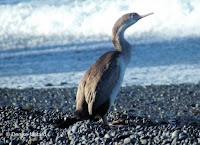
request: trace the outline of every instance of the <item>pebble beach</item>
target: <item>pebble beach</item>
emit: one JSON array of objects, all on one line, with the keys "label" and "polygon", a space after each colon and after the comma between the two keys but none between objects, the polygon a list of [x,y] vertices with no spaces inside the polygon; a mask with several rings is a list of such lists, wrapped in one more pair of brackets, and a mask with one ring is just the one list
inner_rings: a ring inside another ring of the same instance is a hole
[{"label": "pebble beach", "polygon": [[[122,145],[126,144],[147,145],[200,145],[200,81],[199,77],[200,71],[200,27],[199,14],[200,2],[188,0],[168,0],[164,1],[154,0],[145,1],[127,0],[94,1],[88,0],[62,0],[58,1],[20,0],[0,0],[0,7],[0,120],[0,145],[50,144],[91,145]],[[113,123],[113,126],[104,126],[101,119],[79,121],[66,128],[61,128],[60,124],[71,119],[76,109],[76,97],[77,87],[86,70],[104,53],[115,50],[110,38],[114,22],[122,15],[131,12],[136,12],[141,15],[153,12],[152,16],[139,21],[125,32],[125,38],[130,44],[132,48],[130,64],[126,70],[122,85],[113,105],[107,115],[108,122]]]},{"label": "pebble beach", "polygon": [[16,89],[0,88],[0,94],[1,98],[0,103],[0,144],[200,144],[200,83],[195,84],[179,84],[136,86],[122,87],[119,92],[114,104],[108,114],[108,121],[111,122],[118,120],[123,120],[123,125],[108,126],[104,126],[101,121],[102,120],[92,121],[87,120],[78,122],[65,129],[58,128],[58,122],[73,115],[75,108],[75,97],[77,88],[50,88],[36,89],[32,88],[20,89]]}]

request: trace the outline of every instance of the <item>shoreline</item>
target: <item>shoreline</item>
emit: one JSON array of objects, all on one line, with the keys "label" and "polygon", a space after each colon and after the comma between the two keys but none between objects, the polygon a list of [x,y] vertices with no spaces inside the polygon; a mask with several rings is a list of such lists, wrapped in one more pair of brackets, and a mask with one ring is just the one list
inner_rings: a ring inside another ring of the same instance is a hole
[{"label": "shoreline", "polygon": [[[140,86],[136,85],[132,86],[122,87],[121,88],[110,111],[113,112],[127,112],[133,115],[142,116],[155,121],[156,122],[164,121],[169,123],[178,120],[185,120],[184,123],[191,120],[200,122],[200,83],[189,83],[187,84],[174,84],[152,85]],[[75,100],[77,88],[73,87],[71,88],[33,88],[18,89],[4,88],[0,88],[0,95],[3,97],[0,101],[0,106],[11,106],[18,107],[35,109],[40,110],[47,110],[61,112],[68,112],[73,113],[75,110],[76,101]]]}]

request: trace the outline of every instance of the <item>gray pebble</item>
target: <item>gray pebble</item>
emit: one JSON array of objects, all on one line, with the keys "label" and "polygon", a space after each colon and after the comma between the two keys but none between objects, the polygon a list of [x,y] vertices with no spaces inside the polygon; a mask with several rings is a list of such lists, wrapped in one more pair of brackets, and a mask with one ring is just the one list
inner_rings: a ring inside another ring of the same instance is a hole
[{"label": "gray pebble", "polygon": [[144,145],[148,143],[148,140],[146,139],[141,139],[141,144],[145,144]]},{"label": "gray pebble", "polygon": [[175,145],[179,144],[178,143],[178,138],[176,137],[174,137],[172,143],[170,144]]},{"label": "gray pebble", "polygon": [[197,137],[198,144],[200,144],[200,136],[198,139]]},{"label": "gray pebble", "polygon": [[172,134],[172,139],[175,139],[173,138],[178,137],[181,132],[180,130],[175,130]]},{"label": "gray pebble", "polygon": [[125,138],[124,140],[124,144],[128,144],[131,143],[131,138],[127,137],[129,138]]},{"label": "gray pebble", "polygon": [[75,133],[77,131],[78,127],[76,124],[74,125],[73,126],[71,129],[72,132]]},{"label": "gray pebble", "polygon": [[17,121],[15,124],[15,128],[21,128],[21,127],[18,123]]},{"label": "gray pebble", "polygon": [[112,138],[110,134],[106,133],[108,134],[105,134],[104,138],[108,139]]},{"label": "gray pebble", "polygon": [[95,142],[98,142],[100,139],[100,137],[96,137],[95,140]]},{"label": "gray pebble", "polygon": [[145,133],[143,131],[139,131],[138,134],[140,136],[141,136]]},{"label": "gray pebble", "polygon": [[180,133],[179,136],[179,140],[183,140],[187,138],[189,136],[185,133]]}]

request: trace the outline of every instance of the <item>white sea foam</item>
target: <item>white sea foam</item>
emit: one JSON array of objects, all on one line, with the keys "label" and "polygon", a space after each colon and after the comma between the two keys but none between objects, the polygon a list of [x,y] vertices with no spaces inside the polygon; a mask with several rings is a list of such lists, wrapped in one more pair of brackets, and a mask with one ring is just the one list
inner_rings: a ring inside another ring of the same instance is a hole
[{"label": "white sea foam", "polygon": [[[168,84],[189,83],[198,83],[199,81],[199,76],[200,68],[199,66],[191,65],[173,65],[171,66],[154,67],[132,68],[128,68],[126,71],[124,79],[122,86],[141,85],[162,84]],[[37,88],[41,88],[48,87],[44,85],[50,84],[54,85],[49,87],[77,87],[84,73],[84,71],[79,71],[81,72],[58,73],[47,74],[31,75],[13,76],[9,76],[1,77],[0,86],[0,87],[5,88],[3,87],[16,88],[31,88],[29,87]],[[66,83],[63,86],[62,83]]]},{"label": "white sea foam", "polygon": [[168,0],[164,1],[156,0],[125,0],[117,1],[113,0],[109,1],[93,1],[87,0],[83,1],[79,0],[78,1],[62,0],[58,2],[56,1],[40,1],[36,0],[20,1],[14,0],[16,1],[9,1],[5,5],[6,1],[1,1],[0,10],[0,27],[1,25],[0,34],[0,49],[22,48],[52,46],[60,44],[77,43],[92,40],[98,41],[110,39],[111,31],[113,25],[117,18],[123,14],[129,12],[137,12],[140,14],[145,14],[151,12],[155,12],[152,16],[144,19],[132,28],[125,34],[129,37],[139,37],[158,36],[162,36],[163,39],[168,39],[174,37],[196,36],[200,36],[200,21],[199,17],[200,9],[200,2],[197,0]]}]

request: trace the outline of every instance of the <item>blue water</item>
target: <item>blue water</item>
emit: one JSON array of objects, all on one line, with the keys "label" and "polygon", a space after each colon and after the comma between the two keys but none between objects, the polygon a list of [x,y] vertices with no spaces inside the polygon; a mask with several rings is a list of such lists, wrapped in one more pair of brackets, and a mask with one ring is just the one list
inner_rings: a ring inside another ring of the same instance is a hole
[{"label": "blue water", "polygon": [[[141,20],[127,30],[125,34],[126,39],[130,42],[133,47],[132,59],[127,70],[124,82],[127,85],[139,84],[140,85],[152,83],[158,84],[167,83],[197,82],[200,80],[198,77],[200,73],[200,21],[199,17],[200,9],[200,2],[197,0],[189,1],[191,0],[168,0],[164,1],[154,0],[145,1],[141,0],[101,1],[97,2],[88,0],[83,1],[79,0],[76,1],[62,0],[58,2],[53,0],[50,1],[46,0],[42,1],[36,0],[2,0],[0,3],[0,67],[0,86],[12,87],[12,83],[9,83],[9,77],[15,83],[19,83],[22,76],[29,76],[36,77],[40,75],[53,74],[59,76],[60,73],[73,73],[75,75],[81,71],[82,75],[97,58],[107,51],[115,49],[110,40],[112,27],[116,20],[122,15],[129,12],[137,12],[140,14],[145,14],[151,12],[155,14]],[[81,75],[76,77],[75,83],[78,85]],[[70,80],[66,80],[70,85],[71,76]]]}]

